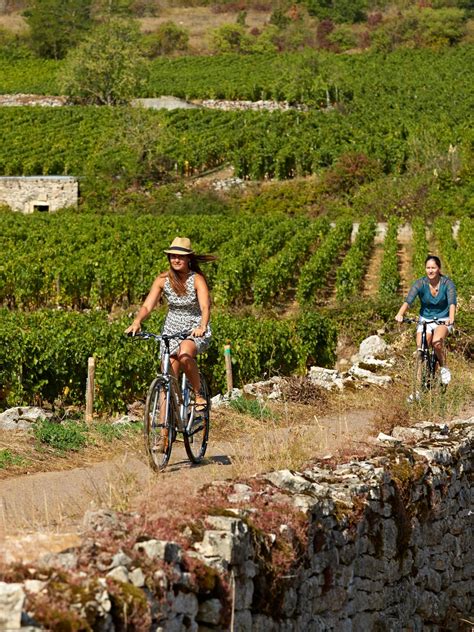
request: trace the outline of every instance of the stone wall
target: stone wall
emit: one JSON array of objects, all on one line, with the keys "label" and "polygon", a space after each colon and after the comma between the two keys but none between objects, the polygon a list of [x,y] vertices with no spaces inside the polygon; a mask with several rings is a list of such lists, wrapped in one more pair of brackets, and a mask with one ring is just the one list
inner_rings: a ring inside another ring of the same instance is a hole
[{"label": "stone wall", "polygon": [[[94,525],[95,539],[84,542],[83,551],[69,551],[42,561],[41,574],[27,580],[0,584],[0,615],[10,612],[9,627],[19,626],[21,611],[24,621],[35,621],[34,602],[52,583],[44,569],[47,564],[78,573],[73,585],[81,578],[88,597],[76,605],[56,577],[55,594],[68,594],[70,611],[80,611],[86,599],[92,630],[124,630],[117,608],[117,585],[128,598],[128,616],[136,615],[142,624],[126,628],[164,632],[194,631],[285,632],[454,631],[471,630],[474,564],[473,551],[472,445],[474,436],[474,418],[445,426],[426,423],[410,428],[396,428],[383,444],[377,457],[340,464],[314,465],[301,472],[282,470],[241,483],[217,483],[201,495],[204,503],[219,489],[226,504],[208,514],[199,527],[189,522],[186,544],[134,536],[130,525],[125,529],[128,546],[106,552],[99,547],[100,520]],[[94,551],[88,572],[84,572],[84,550]],[[88,584],[95,577],[94,598]]]},{"label": "stone wall", "polygon": [[286,102],[280,102],[269,100],[248,101],[244,100],[231,100],[207,99],[206,100],[196,101],[197,104],[208,109],[216,109],[228,111],[244,110],[247,111],[286,111],[290,110],[307,111],[308,107],[304,104],[292,105]]},{"label": "stone wall", "polygon": [[66,176],[30,176],[26,177],[0,177],[0,206],[4,205],[9,206],[12,210],[30,214],[36,210],[49,211],[55,211],[62,208],[76,207],[78,202],[78,181],[74,177]]}]

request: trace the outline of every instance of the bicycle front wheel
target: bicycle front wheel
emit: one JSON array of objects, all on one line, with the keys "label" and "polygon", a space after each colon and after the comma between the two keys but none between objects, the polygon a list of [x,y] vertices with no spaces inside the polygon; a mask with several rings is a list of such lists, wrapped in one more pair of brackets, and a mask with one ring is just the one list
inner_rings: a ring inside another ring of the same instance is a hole
[{"label": "bicycle front wheel", "polygon": [[194,463],[200,463],[204,457],[207,447],[209,437],[210,423],[210,408],[211,404],[210,397],[210,393],[204,377],[200,373],[200,384],[201,382],[200,394],[206,401],[205,411],[201,412],[195,412],[195,395],[190,386],[187,387],[190,389],[190,402],[188,419],[186,428],[183,435],[185,449],[189,459]]},{"label": "bicycle front wheel", "polygon": [[169,401],[168,390],[162,379],[158,377],[150,385],[146,401],[144,419],[144,433],[145,447],[150,464],[154,470],[161,471],[167,464],[170,458],[174,436],[173,437],[174,428],[172,408]]},{"label": "bicycle front wheel", "polygon": [[420,395],[430,389],[431,367],[430,368],[429,358],[423,353],[417,353],[415,366],[414,377],[414,392],[420,394]]}]

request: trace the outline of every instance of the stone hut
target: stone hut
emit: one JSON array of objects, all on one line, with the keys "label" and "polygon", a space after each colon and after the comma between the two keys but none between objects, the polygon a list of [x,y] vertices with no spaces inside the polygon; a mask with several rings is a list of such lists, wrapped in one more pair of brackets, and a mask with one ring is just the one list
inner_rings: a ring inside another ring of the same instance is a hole
[{"label": "stone hut", "polygon": [[25,213],[32,213],[36,211],[48,212],[69,207],[77,207],[78,199],[78,182],[76,178],[69,176],[31,176],[21,177],[11,176],[9,177],[0,177],[0,206],[7,205],[13,210]]}]

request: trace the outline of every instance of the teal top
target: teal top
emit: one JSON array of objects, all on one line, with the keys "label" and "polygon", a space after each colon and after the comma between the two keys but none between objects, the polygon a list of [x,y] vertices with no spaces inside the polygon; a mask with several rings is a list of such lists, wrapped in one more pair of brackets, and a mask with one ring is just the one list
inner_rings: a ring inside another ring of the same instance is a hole
[{"label": "teal top", "polygon": [[456,288],[454,282],[447,276],[441,274],[438,294],[434,297],[430,290],[428,277],[425,276],[417,280],[411,287],[405,300],[410,307],[418,295],[419,296],[421,305],[420,316],[428,320],[434,320],[448,317],[450,305],[457,305]]}]

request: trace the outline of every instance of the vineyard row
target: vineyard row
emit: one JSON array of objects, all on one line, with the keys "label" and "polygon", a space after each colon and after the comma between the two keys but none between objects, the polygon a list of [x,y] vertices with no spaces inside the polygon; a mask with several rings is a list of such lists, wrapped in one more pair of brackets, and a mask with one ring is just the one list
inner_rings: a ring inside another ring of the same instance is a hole
[{"label": "vineyard row", "polygon": [[[94,355],[96,359],[96,405],[98,410],[118,410],[143,395],[159,364],[154,343],[128,338],[123,333],[129,321],[126,317],[110,322],[107,313],[100,311],[85,313],[44,310],[28,313],[0,309],[0,334],[2,341],[0,348],[0,407],[18,405],[31,402],[81,403],[84,397],[88,357]],[[232,316],[218,313],[213,316],[213,338],[209,350],[202,357],[203,368],[214,390],[225,390],[226,381],[222,350],[227,340],[232,340],[233,372],[236,385],[259,378],[265,372],[287,374],[304,371],[308,362],[330,367],[333,362],[336,343],[336,327],[333,320],[312,312],[292,320]],[[147,324],[148,330],[159,332],[163,319],[163,312],[153,314]]]},{"label": "vineyard row", "polygon": [[[35,309],[43,307],[59,307],[73,309],[128,307],[140,303],[146,295],[155,276],[168,265],[163,249],[178,235],[189,235],[197,251],[217,254],[217,262],[207,265],[205,270],[216,306],[225,308],[237,304],[267,306],[287,298],[293,291],[300,305],[325,302],[328,287],[334,285],[337,300],[344,302],[360,294],[364,278],[374,248],[375,220],[369,216],[361,222],[355,241],[351,246],[352,220],[343,219],[332,225],[325,219],[292,218],[278,214],[263,217],[246,215],[224,216],[137,216],[113,214],[102,216],[64,212],[59,214],[26,216],[16,213],[0,213],[1,236],[0,303],[11,308]],[[451,221],[447,218],[438,218],[432,228],[433,237],[444,262],[444,269],[457,283],[460,295],[469,298],[473,291],[474,219],[462,218],[456,241],[453,236]],[[398,258],[398,220],[394,218],[389,222],[384,244],[378,291],[381,298],[388,299],[400,291],[400,266]],[[428,245],[422,220],[414,219],[413,224],[413,244],[412,279],[422,274]]]}]

